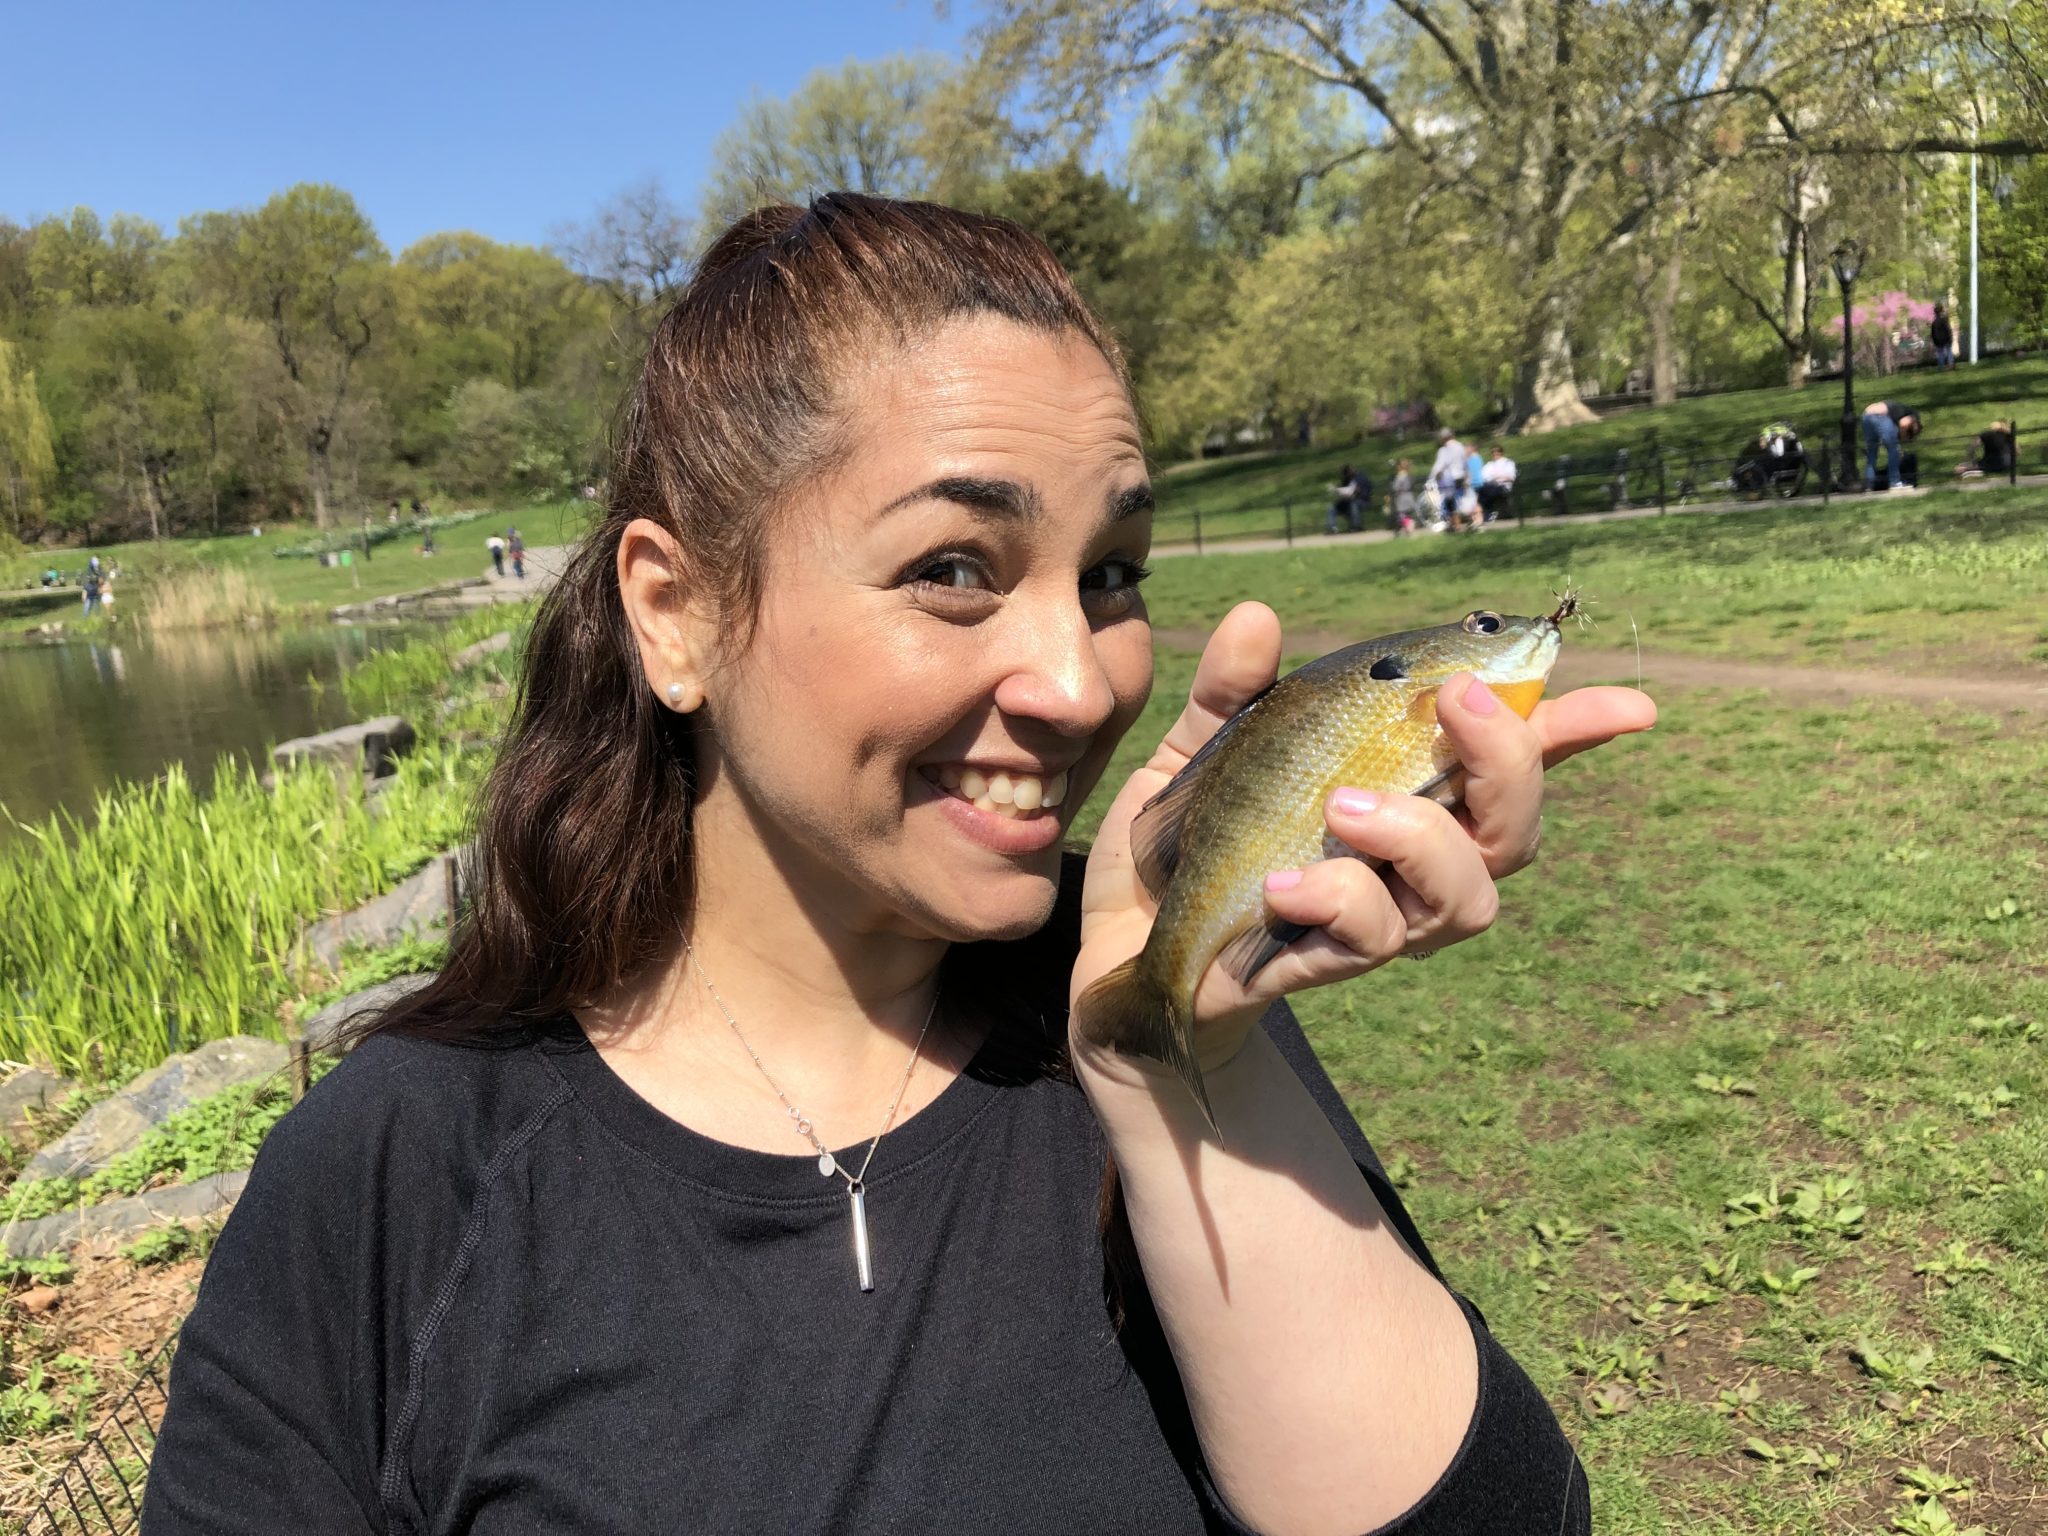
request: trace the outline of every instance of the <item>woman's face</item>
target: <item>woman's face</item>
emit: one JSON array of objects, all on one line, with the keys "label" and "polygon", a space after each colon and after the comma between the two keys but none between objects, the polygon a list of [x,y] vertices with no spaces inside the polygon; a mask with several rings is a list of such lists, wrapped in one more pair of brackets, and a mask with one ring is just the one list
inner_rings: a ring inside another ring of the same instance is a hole
[{"label": "woman's face", "polygon": [[1063,832],[1147,698],[1151,681],[1150,627],[1138,586],[1150,540],[1152,500],[1136,422],[1122,386],[1101,353],[1080,336],[1053,338],[987,315],[962,318],[854,370],[843,386],[848,450],[821,478],[797,488],[769,519],[760,618],[745,649],[707,673],[703,817],[706,857],[716,857],[726,819],[736,811],[806,896],[834,906],[855,929],[962,939],[1021,936],[1043,923],[1054,896]]}]

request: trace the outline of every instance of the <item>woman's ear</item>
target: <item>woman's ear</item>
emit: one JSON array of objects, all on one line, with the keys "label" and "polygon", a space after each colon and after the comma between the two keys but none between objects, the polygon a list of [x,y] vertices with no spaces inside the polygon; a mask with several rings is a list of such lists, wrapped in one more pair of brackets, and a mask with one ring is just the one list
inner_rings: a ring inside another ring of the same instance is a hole
[{"label": "woman's ear", "polygon": [[715,634],[713,625],[686,594],[687,569],[674,536],[652,520],[641,518],[631,521],[622,533],[617,556],[617,573],[624,612],[636,638],[644,674],[660,703],[683,714],[703,705]]}]

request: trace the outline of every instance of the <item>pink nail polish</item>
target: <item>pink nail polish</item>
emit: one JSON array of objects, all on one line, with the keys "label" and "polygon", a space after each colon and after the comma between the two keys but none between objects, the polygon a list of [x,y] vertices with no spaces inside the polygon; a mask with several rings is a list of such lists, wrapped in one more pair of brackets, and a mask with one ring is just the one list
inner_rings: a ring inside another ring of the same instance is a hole
[{"label": "pink nail polish", "polygon": [[1303,873],[1297,869],[1273,871],[1266,878],[1266,888],[1270,891],[1283,891],[1292,889],[1302,883]]},{"label": "pink nail polish", "polygon": [[1475,677],[1465,690],[1462,699],[1463,706],[1473,714],[1482,716],[1491,715],[1497,711],[1499,703],[1497,696],[1481,681]]},{"label": "pink nail polish", "polygon": [[1342,814],[1358,816],[1370,815],[1378,808],[1380,801],[1379,795],[1354,788],[1346,787],[1335,791],[1331,798],[1332,806]]}]

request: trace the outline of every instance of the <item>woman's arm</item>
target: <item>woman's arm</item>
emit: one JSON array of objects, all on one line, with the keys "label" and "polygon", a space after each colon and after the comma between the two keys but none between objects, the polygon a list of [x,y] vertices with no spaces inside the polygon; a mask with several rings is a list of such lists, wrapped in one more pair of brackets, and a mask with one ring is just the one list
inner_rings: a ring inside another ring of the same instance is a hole
[{"label": "woman's arm", "polygon": [[[1414,1511],[1418,1531],[1440,1500],[1499,1515],[1458,1529],[1513,1529],[1542,1510],[1555,1526],[1575,1485],[1576,1463],[1534,1392],[1394,1229],[1327,1116],[1255,1021],[1276,995],[1362,973],[1407,950],[1427,952],[1484,930],[1496,912],[1495,878],[1525,865],[1535,852],[1544,764],[1652,721],[1655,708],[1633,690],[1588,690],[1544,707],[1527,723],[1461,677],[1440,692],[1437,711],[1467,771],[1467,822],[1418,797],[1390,795],[1362,805],[1336,793],[1325,809],[1331,833],[1389,868],[1387,880],[1359,859],[1328,860],[1269,881],[1267,901],[1277,914],[1314,931],[1276,959],[1247,991],[1213,968],[1196,996],[1197,1042],[1222,1139],[1213,1137],[1177,1078],[1074,1037],[1075,1064],[1116,1159],[1144,1276],[1181,1375],[1206,1464],[1225,1503],[1252,1529],[1272,1535],[1367,1532]],[[1127,859],[1129,824],[1138,806],[1243,702],[1272,679],[1280,648],[1272,614],[1249,605],[1224,622],[1205,655],[1186,714],[1107,816],[1090,863],[1076,991],[1140,943],[1151,911]],[[1475,1491],[1472,1462],[1516,1457],[1516,1482],[1490,1493]],[[1514,1378],[1485,1394],[1489,1364]],[[1491,1442],[1506,1433],[1537,1443],[1507,1448]]]},{"label": "woman's arm", "polygon": [[1080,1074],[1115,1156],[1145,1282],[1178,1366],[1208,1469],[1226,1505],[1252,1529],[1275,1536],[1309,1533],[1358,1536],[1410,1510],[1450,1465],[1473,1417],[1478,1365],[1471,1328],[1450,1293],[1402,1242],[1331,1125],[1263,1031],[1254,1031],[1231,1062],[1206,1077],[1228,1147],[1218,1147],[1179,1080],[1122,1062],[1091,1061]]}]

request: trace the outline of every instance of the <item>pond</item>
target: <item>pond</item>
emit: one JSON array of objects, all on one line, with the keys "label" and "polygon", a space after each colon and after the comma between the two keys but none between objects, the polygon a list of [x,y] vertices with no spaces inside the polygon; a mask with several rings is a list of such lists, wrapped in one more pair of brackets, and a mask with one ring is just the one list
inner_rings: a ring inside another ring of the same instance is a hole
[{"label": "pond", "polygon": [[[226,752],[259,763],[278,741],[348,723],[352,714],[337,681],[346,666],[370,651],[404,642],[408,629],[332,626],[289,629],[139,633],[101,640],[0,648],[0,806],[20,821],[34,822],[59,809],[87,815],[100,791],[120,783],[150,778],[180,761],[198,786],[209,785],[217,758]],[[0,817],[0,845],[21,836],[7,817]]]}]

